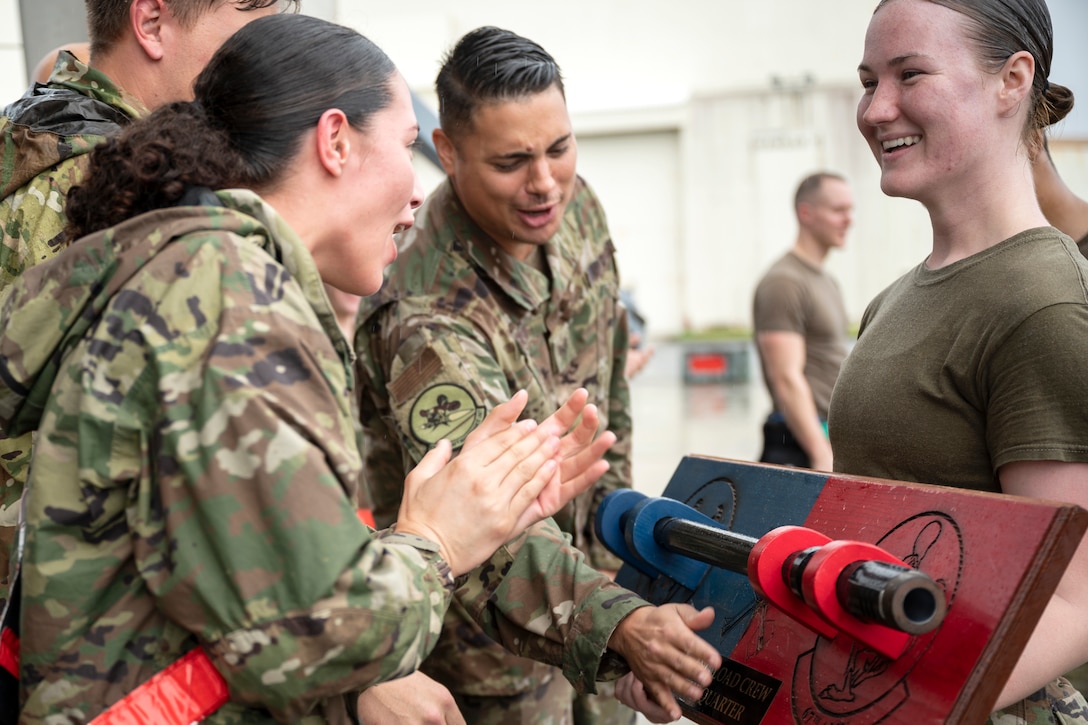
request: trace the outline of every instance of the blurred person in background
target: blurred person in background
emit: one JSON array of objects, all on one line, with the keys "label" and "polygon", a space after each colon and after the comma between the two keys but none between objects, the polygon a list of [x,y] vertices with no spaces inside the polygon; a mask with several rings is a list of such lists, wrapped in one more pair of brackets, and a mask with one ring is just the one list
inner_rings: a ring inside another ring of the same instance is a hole
[{"label": "blurred person in background", "polygon": [[759,461],[828,471],[832,470],[832,453],[826,426],[828,407],[840,367],[847,353],[848,321],[839,283],[823,268],[830,250],[842,248],[851,225],[854,202],[849,184],[841,175],[819,171],[804,178],[796,189],[794,200],[798,229],[793,247],[769,268],[756,287],[753,304],[754,333],[764,380],[774,406],[763,426],[764,444]]}]

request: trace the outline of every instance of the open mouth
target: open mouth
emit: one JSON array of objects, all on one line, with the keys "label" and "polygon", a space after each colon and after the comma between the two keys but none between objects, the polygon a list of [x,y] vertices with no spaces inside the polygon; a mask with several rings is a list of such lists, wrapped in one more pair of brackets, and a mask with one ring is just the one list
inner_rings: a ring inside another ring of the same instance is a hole
[{"label": "open mouth", "polygon": [[535,228],[543,226],[550,222],[554,218],[556,211],[556,206],[551,205],[544,208],[534,209],[519,209],[517,213],[526,225]]},{"label": "open mouth", "polygon": [[912,146],[920,142],[922,137],[919,135],[912,135],[881,142],[883,151],[888,152],[901,148]]}]

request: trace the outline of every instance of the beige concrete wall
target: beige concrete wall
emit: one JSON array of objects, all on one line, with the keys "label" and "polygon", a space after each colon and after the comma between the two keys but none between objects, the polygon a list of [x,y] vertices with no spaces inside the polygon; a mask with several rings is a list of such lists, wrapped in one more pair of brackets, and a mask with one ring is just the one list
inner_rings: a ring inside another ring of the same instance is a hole
[{"label": "beige concrete wall", "polygon": [[[25,88],[26,69],[24,63],[18,0],[0,0],[0,99],[13,99],[19,96]],[[0,105],[8,101],[4,100]]]},{"label": "beige concrete wall", "polygon": [[[879,191],[879,170],[855,127],[854,112],[859,93],[856,70],[874,0],[766,0],[756,3],[679,0],[667,4],[645,0],[555,0],[544,13],[539,7],[485,0],[419,0],[401,9],[339,0],[335,19],[366,33],[391,55],[415,91],[433,100],[431,85],[442,53],[463,33],[484,23],[504,26],[533,38],[549,49],[564,69],[569,105],[579,139],[580,169],[605,202],[625,284],[631,288],[656,335],[749,323],[751,294],[760,272],[790,245],[794,232],[792,196],[796,183],[811,170],[828,167],[851,178],[857,199],[856,223],[845,250],[832,256],[828,266],[841,281],[850,316],[856,321],[873,295],[926,256],[929,246],[929,221],[922,207],[911,201],[887,198]],[[1068,182],[1088,195],[1088,178],[1074,150],[1085,146],[1074,139],[1054,150]]]},{"label": "beige concrete wall", "polygon": [[416,90],[429,90],[441,53],[464,32],[484,24],[500,25],[535,39],[554,54],[566,73],[569,105],[576,112],[623,108],[647,108],[685,101],[692,95],[724,89],[766,87],[774,76],[789,82],[808,76],[823,82],[856,81],[856,69],[873,0],[764,0],[744,3],[710,0],[554,0],[545,6],[489,0],[416,0],[395,8],[388,4],[338,0],[335,20],[353,26],[374,40],[393,57]]},{"label": "beige concrete wall", "polygon": [[[761,271],[790,244],[795,229],[790,199],[798,179],[815,168],[835,169],[851,178],[857,198],[856,224],[844,251],[832,255],[828,265],[841,281],[851,317],[857,321],[871,296],[923,258],[928,250],[929,222],[919,204],[881,195],[878,169],[855,128],[854,111],[859,93],[856,70],[874,0],[764,0],[746,3],[717,0],[556,0],[546,5],[475,0],[415,0],[403,3],[361,2],[357,0],[302,0],[305,12],[357,28],[389,53],[415,91],[433,102],[433,79],[444,51],[465,32],[484,23],[507,27],[535,39],[549,49],[564,69],[569,104],[579,141],[580,169],[606,203],[623,277],[658,336],[725,325],[748,325],[751,292]],[[15,98],[25,86],[16,0],[0,0],[0,98]],[[1088,197],[1088,134],[1073,133],[1051,143],[1056,162],[1070,186]],[[34,7],[66,7],[65,12],[82,13],[80,0],[34,0]],[[421,158],[417,165],[427,190],[437,184],[442,174]],[[1088,99],[1088,76],[1081,88],[1065,73],[1061,80]],[[1051,0],[1053,7],[1083,0]]]},{"label": "beige concrete wall", "polygon": [[[855,89],[813,86],[791,91],[761,90],[694,97],[676,117],[672,130],[676,158],[662,159],[660,153],[647,153],[646,138],[669,133],[664,128],[652,133],[608,132],[609,121],[602,113],[582,120],[591,131],[580,135],[581,166],[604,199],[620,254],[621,272],[658,334],[723,326],[749,325],[751,294],[761,272],[791,245],[796,231],[791,201],[798,181],[814,169],[826,169],[845,174],[853,183],[857,204],[856,223],[845,250],[833,253],[828,266],[841,281],[851,318],[858,320],[867,302],[886,284],[918,262],[928,250],[928,221],[919,204],[885,197],[879,190],[879,169],[854,126]],[[619,128],[635,123],[631,113],[613,122]],[[610,161],[618,156],[631,160],[626,167]]]},{"label": "beige concrete wall", "polygon": [[1088,139],[1059,139],[1050,141],[1050,151],[1061,176],[1070,187],[1084,198],[1088,198]]}]

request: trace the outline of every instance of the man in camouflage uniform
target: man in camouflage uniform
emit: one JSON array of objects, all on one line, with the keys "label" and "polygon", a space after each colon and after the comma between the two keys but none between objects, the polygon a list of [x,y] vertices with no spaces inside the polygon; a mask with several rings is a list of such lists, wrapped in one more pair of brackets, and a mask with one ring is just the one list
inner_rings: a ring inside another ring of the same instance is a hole
[{"label": "man in camouflage uniform", "polygon": [[[343,693],[411,672],[433,645],[455,585],[434,544],[417,537],[368,529],[355,516],[355,489],[362,469],[349,404],[352,360],[304,243],[252,192],[231,190],[199,205],[162,209],[82,240],[20,276],[0,317],[0,427],[40,431],[27,501],[26,550],[21,569],[24,611],[21,674],[25,703],[20,722],[52,722],[63,713],[84,723],[197,645],[203,648],[229,685],[231,700],[205,723],[345,722]],[[614,654],[641,657],[615,638],[618,624],[647,603],[582,566],[559,531],[549,521],[501,548],[481,569],[506,575],[470,577],[457,594],[492,636],[559,667],[584,690],[627,669]]]},{"label": "man in camouflage uniform", "polygon": [[[366,477],[379,526],[393,523],[402,491],[397,483],[437,440],[449,438],[456,448],[490,408],[524,388],[531,398],[524,414],[535,418],[581,386],[588,389],[606,427],[618,437],[607,457],[611,467],[597,485],[554,518],[596,569],[611,573],[620,563],[593,537],[593,516],[599,499],[610,490],[631,484],[629,393],[624,371],[628,340],[613,247],[600,202],[575,170],[576,150],[557,63],[536,43],[501,29],[480,28],[461,39],[446,59],[437,79],[441,126],[433,137],[448,178],[417,213],[415,226],[405,234],[383,290],[361,304],[356,336]],[[606,722],[633,720],[633,713],[610,698],[572,703],[571,691],[552,668],[514,656],[481,635],[468,613],[454,604],[436,650],[421,670],[451,690],[468,722],[560,723],[580,712],[577,722],[596,722],[595,708],[608,707]]]},{"label": "man in camouflage uniform", "polygon": [[[163,104],[192,97],[192,82],[217,47],[244,23],[294,4],[299,0],[86,0],[92,58],[87,65],[65,50],[60,52],[47,83],[33,85],[20,99],[0,111],[0,257],[0,300],[24,269],[56,255],[66,242],[64,206],[68,190],[81,182],[88,163],[87,152],[134,119]],[[18,514],[17,503],[26,480],[33,432],[14,438],[0,429],[0,598],[5,597],[8,556]]]}]

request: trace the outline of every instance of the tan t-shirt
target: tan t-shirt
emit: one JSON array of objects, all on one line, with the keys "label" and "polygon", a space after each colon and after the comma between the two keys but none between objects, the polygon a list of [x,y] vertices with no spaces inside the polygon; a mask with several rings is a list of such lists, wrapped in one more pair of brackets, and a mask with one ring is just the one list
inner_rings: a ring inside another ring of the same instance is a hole
[{"label": "tan t-shirt", "polygon": [[[805,261],[791,251],[772,265],[761,280],[755,292],[753,307],[754,329],[756,333],[767,331],[786,331],[798,333],[804,338],[806,353],[804,375],[812,390],[817,410],[821,416],[827,416],[832,391],[847,351],[847,317],[841,292],[836,280],[820,268]],[[763,365],[763,376],[777,411],[782,409]]]}]

